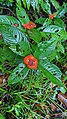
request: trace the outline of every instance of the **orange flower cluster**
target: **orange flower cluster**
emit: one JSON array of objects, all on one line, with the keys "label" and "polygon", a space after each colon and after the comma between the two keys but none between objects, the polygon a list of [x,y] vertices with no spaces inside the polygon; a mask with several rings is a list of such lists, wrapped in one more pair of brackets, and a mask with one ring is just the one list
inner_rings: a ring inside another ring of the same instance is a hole
[{"label": "orange flower cluster", "polygon": [[29,30],[37,26],[32,22],[27,22],[29,23],[23,24],[23,27]]},{"label": "orange flower cluster", "polygon": [[55,15],[56,14],[50,14],[49,17],[50,19],[54,19]]},{"label": "orange flower cluster", "polygon": [[37,69],[38,60],[32,55],[29,55],[24,58],[24,62],[27,66],[28,68],[33,69]]}]

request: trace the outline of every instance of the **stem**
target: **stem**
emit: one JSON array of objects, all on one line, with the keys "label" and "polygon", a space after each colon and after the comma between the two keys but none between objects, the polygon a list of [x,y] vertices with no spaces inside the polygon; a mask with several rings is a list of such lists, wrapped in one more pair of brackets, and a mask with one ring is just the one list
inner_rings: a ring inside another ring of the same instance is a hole
[{"label": "stem", "polygon": [[4,9],[9,10],[16,18],[16,16],[13,11],[8,8],[4,7],[2,7],[0,6],[1,9]]}]

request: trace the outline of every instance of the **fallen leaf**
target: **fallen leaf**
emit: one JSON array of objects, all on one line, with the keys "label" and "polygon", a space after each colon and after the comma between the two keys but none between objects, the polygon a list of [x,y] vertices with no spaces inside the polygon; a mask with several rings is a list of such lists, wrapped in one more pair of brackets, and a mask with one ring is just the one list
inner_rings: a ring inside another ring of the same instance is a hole
[{"label": "fallen leaf", "polygon": [[61,103],[62,104],[66,107],[67,107],[67,94],[65,94],[59,93],[58,95],[58,99]]},{"label": "fallen leaf", "polygon": [[0,86],[3,82],[4,76],[0,76]]},{"label": "fallen leaf", "polygon": [[52,111],[55,111],[53,112],[57,111],[57,107],[52,103],[50,104]]}]

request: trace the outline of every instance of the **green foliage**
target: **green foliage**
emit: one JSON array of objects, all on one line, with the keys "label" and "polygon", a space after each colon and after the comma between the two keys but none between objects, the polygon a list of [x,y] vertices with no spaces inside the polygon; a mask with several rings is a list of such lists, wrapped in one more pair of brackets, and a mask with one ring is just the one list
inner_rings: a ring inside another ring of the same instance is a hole
[{"label": "green foliage", "polygon": [[8,83],[11,84],[17,83],[23,80],[23,78],[24,80],[27,75],[29,71],[29,69],[22,63],[18,65],[11,74],[8,79]]},{"label": "green foliage", "polygon": [[[24,34],[15,27],[12,25],[17,24],[20,22],[18,21],[13,17],[9,16],[1,15],[0,18],[0,32],[2,33],[3,39],[4,39],[6,43],[11,44],[15,44],[19,43],[22,39],[22,36],[24,39]],[[5,31],[5,29],[6,29],[6,30]]]},{"label": "green foliage", "polygon": [[32,31],[28,31],[28,33],[31,39],[35,41],[37,43],[39,43],[41,41],[42,37],[40,31],[39,31],[35,29],[30,30]]},{"label": "green foliage", "polygon": [[[30,21],[28,15],[27,15],[25,10],[21,6],[21,1],[18,2],[17,3],[16,13],[19,20],[18,20],[15,18],[10,16],[2,15],[0,17],[0,31],[2,34],[4,41],[8,44],[10,49],[15,53],[18,55],[25,57],[27,55],[31,54],[31,50],[34,55],[39,61],[44,66],[45,70],[44,74],[45,73],[46,75],[46,77],[51,80],[51,81],[61,86],[62,84],[63,83],[58,83],[57,77],[58,78],[62,77],[61,76],[61,73],[59,69],[54,65],[50,64],[49,61],[51,61],[55,59],[57,54],[57,52],[61,52],[64,53],[64,48],[61,43],[62,37],[61,40],[59,35],[58,37],[58,33],[59,33],[64,29],[65,32],[64,22],[60,19],[56,18],[53,25],[52,21],[50,19],[46,19],[43,24],[43,27],[40,28],[43,29],[43,32],[42,32],[40,32],[40,31],[36,29],[28,30],[27,32],[23,30],[22,29],[22,24],[24,24]],[[50,7],[49,0],[48,0],[43,4],[44,1],[42,1],[42,4],[41,3],[41,1],[39,1],[39,4],[43,5],[44,5],[43,7],[47,10],[46,12],[50,14],[50,9],[49,9]],[[16,70],[14,70],[14,72],[11,76],[10,74],[10,83],[12,79],[13,83],[20,82],[19,77],[13,79],[13,74],[15,73],[15,78],[16,76]],[[41,42],[42,38],[43,37],[48,39],[47,35],[52,34],[52,39],[48,38],[51,39],[45,42]],[[36,42],[37,44],[35,46],[36,52],[33,47],[35,45],[33,45],[28,42],[28,38],[30,38]],[[53,80],[53,78],[54,76],[57,81],[55,82]],[[43,60],[46,56],[46,62],[43,61],[45,60]],[[18,26],[16,27],[13,25],[18,24]],[[50,74],[52,75],[50,76],[48,76],[48,72]],[[30,45],[31,45],[33,49],[29,49],[31,48]],[[55,0],[53,4],[54,6],[55,4]],[[43,33],[44,32],[48,34],[46,34],[46,35]],[[59,23],[58,25],[58,21],[61,21]],[[62,28],[60,24],[62,23]],[[29,2],[31,1],[27,1],[27,3]],[[26,78],[24,77],[25,78],[20,78],[22,79]],[[13,80],[18,79],[15,81]],[[47,69],[49,71],[46,71]],[[33,2],[32,5],[34,2],[33,0]],[[59,41],[60,38],[60,43]],[[56,48],[57,46],[57,50]],[[45,71],[46,72],[47,72],[46,74]],[[58,8],[59,10],[59,7]],[[23,70],[22,71],[23,73]]]},{"label": "green foliage", "polygon": [[[63,87],[63,84],[60,79],[57,78],[52,75],[52,70],[53,70],[53,72],[55,72],[55,69],[56,67],[54,67],[54,70],[52,69],[52,67],[50,68],[51,65],[48,66],[49,67],[49,69],[48,68],[44,68],[44,67],[41,61],[40,65],[39,65],[40,69],[44,74],[46,77],[47,78],[54,83],[60,86]],[[56,73],[58,73],[58,71]],[[49,70],[51,70],[49,71]],[[41,66],[42,65],[42,66]],[[51,72],[51,73],[50,72]],[[55,75],[56,75],[56,74]]]},{"label": "green foliage", "polygon": [[44,12],[45,11],[47,13],[51,14],[51,6],[50,8],[49,0],[45,0],[45,2],[42,0],[41,5],[41,6]]},{"label": "green foliage", "polygon": [[60,18],[64,16],[67,12],[67,3],[65,3],[64,2],[63,7],[61,7],[58,11],[57,17],[58,16]]},{"label": "green foliage", "polygon": [[[0,24],[0,31],[2,34],[3,38],[5,42],[11,45],[16,44],[17,44],[22,40],[22,36],[24,39],[24,34],[16,28],[12,26],[3,24]],[[5,31],[5,29],[6,29],[6,30]]]},{"label": "green foliage", "polygon": [[0,115],[0,119],[5,119],[5,118],[1,113]]},{"label": "green foliage", "polygon": [[43,31],[45,32],[54,33],[58,31],[62,30],[62,28],[58,26],[52,25],[50,25],[46,27]]},{"label": "green foliage", "polygon": [[57,11],[60,7],[60,6],[56,0],[50,0],[50,1]]},{"label": "green foliage", "polygon": [[[4,1],[0,0],[0,4],[4,3],[2,6],[12,6],[12,10],[13,12],[7,15],[0,15],[0,79],[3,83],[1,84],[0,91],[0,104],[1,112],[0,117],[4,119],[2,115],[2,113],[5,117],[7,113],[7,119],[14,118],[19,119],[23,118],[30,119],[44,119],[48,112],[51,113],[50,102],[54,103],[55,101],[55,105],[60,108],[59,109],[62,114],[62,110],[65,111],[64,107],[60,107],[61,106],[57,104],[57,100],[56,95],[57,95],[59,91],[63,93],[67,92],[66,91],[65,83],[67,79],[66,74],[67,74],[66,69],[66,59],[65,61],[66,55],[66,41],[67,37],[66,26],[66,17],[65,19],[66,11],[66,6],[65,2],[61,7],[59,4],[56,0],[19,0],[13,1],[15,0],[8,0]],[[38,60],[37,68],[36,70],[28,68],[24,63],[24,58],[31,54]],[[31,29],[27,29],[23,27],[23,25],[29,22],[31,21],[36,23],[36,27]],[[53,14],[51,13],[55,14],[54,20],[49,18],[49,14]],[[1,7],[1,13],[3,13],[4,8]],[[10,11],[11,11],[10,9],[11,7],[6,9]],[[54,7],[55,13],[53,10]]]},{"label": "green foliage", "polygon": [[39,0],[22,0],[23,3],[26,9],[26,5],[28,10],[29,10],[31,5],[35,11],[35,9],[39,10]]},{"label": "green foliage", "polygon": [[24,24],[30,21],[28,15],[27,16],[26,12],[22,7],[18,6],[16,9],[16,13],[19,20],[20,20],[21,24]]},{"label": "green foliage", "polygon": [[0,24],[4,24],[11,25],[17,24],[20,25],[20,23],[15,17],[11,16],[4,15],[0,15]]},{"label": "green foliage", "polygon": [[[25,35],[17,28],[13,26],[12,27],[13,20],[12,23],[9,17],[9,21],[10,20],[9,24],[5,24],[7,22],[8,18],[7,16],[2,16],[1,15],[1,19],[2,19],[0,23],[1,23],[0,31],[1,31],[3,38],[7,44],[9,44],[10,47],[9,48],[15,53],[19,55],[24,56],[30,53],[30,48],[28,44],[28,42]],[[41,44],[40,47],[40,52],[38,51],[40,59],[39,57],[39,59],[42,65],[44,66],[45,66],[46,70],[48,67],[48,71],[44,70],[44,71],[46,75],[47,77],[48,75],[47,79],[48,77],[52,82],[57,84],[61,86],[61,83],[58,83],[58,81],[54,82],[53,80],[53,76],[54,77],[52,72],[54,72],[55,76],[57,74],[58,76],[58,68],[57,70],[55,66],[51,65],[50,64],[48,61],[44,64],[46,65],[43,64],[44,62],[42,62],[41,58],[43,58],[43,56],[49,57],[48,56],[51,52],[49,51],[53,50],[52,51],[55,50],[56,45],[57,41],[56,42],[54,37],[54,41],[48,42],[47,42],[46,46],[45,44]],[[21,67],[24,76],[23,77],[23,78],[22,77],[21,75],[20,78],[21,77],[20,80],[19,79],[19,77],[17,77],[15,76],[17,75],[16,72],[17,69],[15,69],[13,73],[10,75],[9,80],[10,84],[13,83],[21,82],[19,81],[25,78],[28,71],[23,69],[25,68],[23,67],[22,69]],[[32,39],[37,43],[39,43],[41,41],[42,37],[40,32],[34,29],[30,30],[32,31],[28,31],[28,33],[31,38]],[[49,25],[47,29],[46,27],[46,31],[44,30],[42,31],[46,32],[55,33],[56,29],[57,31],[59,28],[58,26],[58,29],[57,28],[55,25],[51,25],[51,28]],[[59,45],[58,50],[61,48],[62,50],[62,46],[61,46],[58,44]],[[48,73],[52,75],[50,77],[48,74]],[[15,18],[12,17],[12,20],[13,18],[15,22]],[[36,53],[37,56],[37,51],[35,51]],[[56,76],[55,79],[57,80]],[[65,52],[63,51],[62,51],[63,53]],[[56,73],[55,70],[55,68],[56,69]],[[3,18],[5,17],[5,19]],[[52,28],[53,26],[53,30]],[[50,65],[50,67],[48,66]],[[17,68],[19,69],[21,68]],[[3,22],[4,20],[4,23]],[[12,25],[9,25],[10,24]],[[23,40],[25,41],[22,41]],[[37,48],[37,45],[36,46]],[[53,49],[52,48],[53,46]],[[46,52],[43,52],[44,51]]]},{"label": "green foliage", "polygon": [[9,48],[15,53],[21,56],[25,56],[30,54],[31,53],[30,50],[30,46],[28,41],[26,37],[24,37],[24,41],[19,42],[17,45],[11,45]]}]

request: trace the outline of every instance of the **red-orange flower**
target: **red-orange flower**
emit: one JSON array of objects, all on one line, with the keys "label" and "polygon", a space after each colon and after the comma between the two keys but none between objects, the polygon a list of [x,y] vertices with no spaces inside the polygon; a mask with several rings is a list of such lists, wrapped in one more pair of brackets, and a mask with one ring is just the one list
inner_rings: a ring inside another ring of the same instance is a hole
[{"label": "red-orange flower", "polygon": [[38,60],[32,55],[29,55],[24,58],[24,62],[27,66],[28,68],[33,69],[37,69]]},{"label": "red-orange flower", "polygon": [[56,14],[50,14],[49,17],[50,19],[54,19],[55,15]]},{"label": "red-orange flower", "polygon": [[29,23],[23,24],[23,27],[30,30],[31,29],[37,26],[32,22],[27,22]]}]

